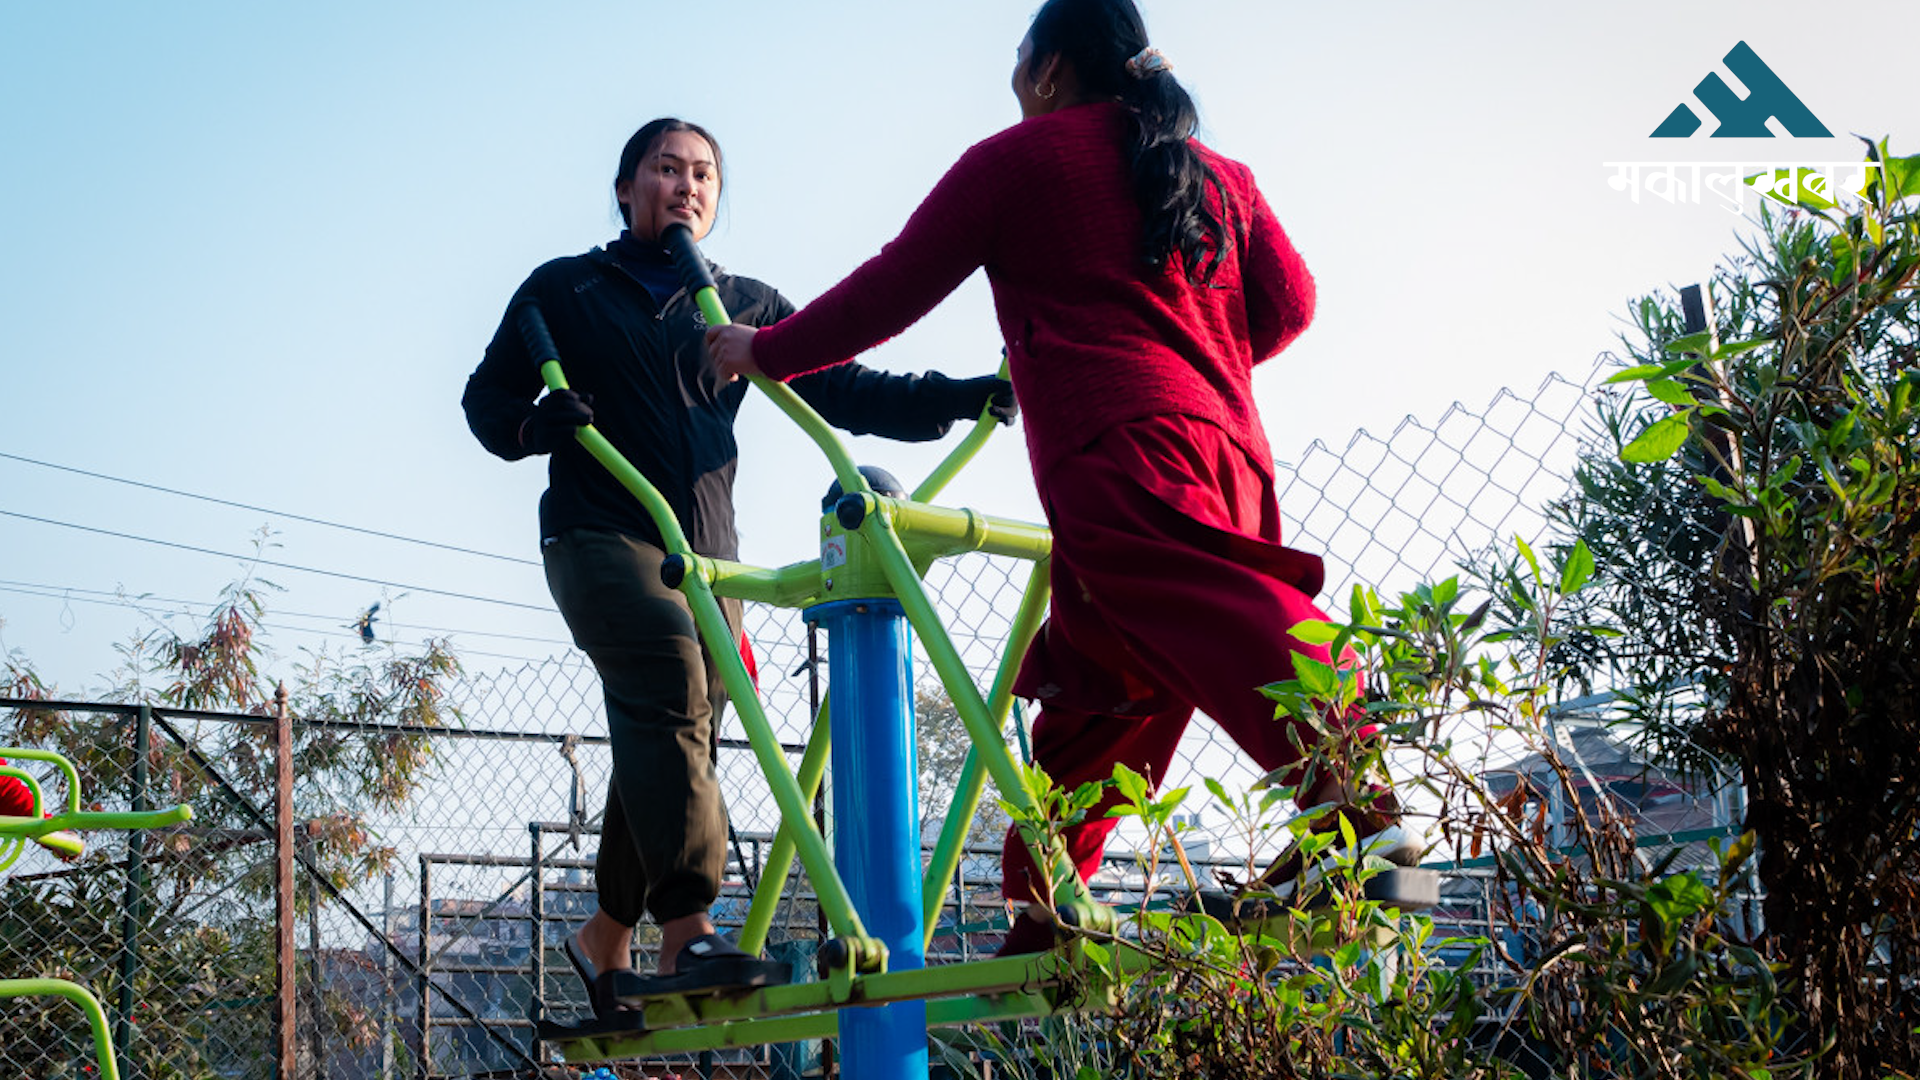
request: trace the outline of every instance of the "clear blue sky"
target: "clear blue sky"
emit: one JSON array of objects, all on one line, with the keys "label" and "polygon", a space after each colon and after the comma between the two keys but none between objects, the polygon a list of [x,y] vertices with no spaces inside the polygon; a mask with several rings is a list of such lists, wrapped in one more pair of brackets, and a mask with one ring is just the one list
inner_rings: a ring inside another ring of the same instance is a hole
[{"label": "clear blue sky", "polygon": [[[532,559],[542,467],[493,460],[466,433],[457,398],[513,287],[540,261],[606,241],[615,231],[609,188],[620,143],[645,119],[673,113],[711,126],[727,154],[725,206],[708,254],[805,302],[882,245],[959,151],[1017,118],[1007,74],[1035,0],[966,3],[655,3],[10,4],[0,10],[0,351],[10,403],[0,453],[391,533]],[[1633,202],[1607,186],[1603,160],[1853,160],[1859,131],[1920,151],[1920,107],[1907,58],[1857,59],[1920,36],[1920,7],[1909,0],[1847,4],[1843,20],[1789,2],[1276,4],[1268,0],[1160,0],[1144,5],[1152,35],[1200,101],[1207,140],[1250,164],[1320,283],[1317,324],[1256,381],[1274,447],[1283,460],[1305,446],[1535,385],[1549,370],[1583,374],[1611,343],[1629,297],[1702,277],[1733,244],[1738,218],[1714,206]],[[275,561],[526,605],[522,608],[384,589],[398,623],[454,629],[473,663],[548,655],[565,636],[536,567],[381,540],[0,459],[0,510],[222,552],[244,552],[262,524],[279,530]],[[151,624],[135,605],[87,602],[122,588],[148,612],[205,609],[235,561],[0,515],[0,639],[73,694],[114,665],[112,643]],[[1650,140],[1647,134],[1745,39],[1839,139]],[[761,402],[743,414],[742,516],[746,558],[775,564],[806,556],[823,473],[811,449]],[[923,324],[869,359],[893,370],[989,371],[999,348],[979,278]],[[382,586],[273,568],[278,626],[340,633]],[[1030,517],[1035,514],[1018,434],[999,440],[950,501]],[[917,479],[936,455],[873,443],[861,455]],[[274,636],[282,654],[329,639],[285,629]]]}]

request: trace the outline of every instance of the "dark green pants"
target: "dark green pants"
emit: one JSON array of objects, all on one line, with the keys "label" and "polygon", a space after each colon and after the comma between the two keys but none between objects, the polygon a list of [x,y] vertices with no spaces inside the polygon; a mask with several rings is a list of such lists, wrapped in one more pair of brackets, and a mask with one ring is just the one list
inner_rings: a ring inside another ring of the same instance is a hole
[{"label": "dark green pants", "polygon": [[[574,529],[544,542],[543,557],[550,590],[576,644],[590,657],[602,681],[614,764],[596,869],[600,909],[623,925],[634,926],[646,912],[658,922],[706,911],[717,897],[727,858],[727,818],[715,771],[716,730],[727,697],[711,657],[701,645],[686,598],[659,580],[665,552],[651,544],[611,531]],[[742,611],[738,600],[721,600],[723,612],[737,636]]]}]

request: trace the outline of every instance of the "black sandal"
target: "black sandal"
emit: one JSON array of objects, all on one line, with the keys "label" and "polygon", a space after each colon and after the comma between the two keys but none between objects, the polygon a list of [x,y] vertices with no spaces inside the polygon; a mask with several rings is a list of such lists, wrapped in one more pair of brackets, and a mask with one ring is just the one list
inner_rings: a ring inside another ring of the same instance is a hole
[{"label": "black sandal", "polygon": [[640,1027],[640,1013],[616,1001],[616,989],[631,989],[628,981],[641,977],[629,969],[621,969],[599,972],[585,953],[576,935],[569,935],[563,946],[563,951],[586,991],[588,1000],[595,1017],[603,1021],[617,1019],[636,1028]]},{"label": "black sandal", "polygon": [[768,986],[785,985],[791,981],[791,968],[787,963],[761,959],[744,953],[732,942],[717,934],[706,934],[691,940],[676,956],[674,975],[635,976],[613,985],[612,998],[618,1005],[632,1007],[641,1005],[646,998],[678,994],[724,994],[744,992]]}]

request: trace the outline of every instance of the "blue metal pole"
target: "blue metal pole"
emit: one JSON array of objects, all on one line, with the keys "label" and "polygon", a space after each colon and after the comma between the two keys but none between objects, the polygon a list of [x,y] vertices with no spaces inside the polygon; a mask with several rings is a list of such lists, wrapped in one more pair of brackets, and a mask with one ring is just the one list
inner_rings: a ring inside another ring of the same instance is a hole
[{"label": "blue metal pole", "polygon": [[[921,866],[909,628],[899,603],[882,599],[836,601],[810,609],[809,616],[828,629],[834,813],[834,854],[867,933],[886,944],[890,972],[925,967]],[[851,1080],[926,1080],[929,1069],[925,1003],[915,1001],[841,1010],[838,1026],[844,1077]]]}]

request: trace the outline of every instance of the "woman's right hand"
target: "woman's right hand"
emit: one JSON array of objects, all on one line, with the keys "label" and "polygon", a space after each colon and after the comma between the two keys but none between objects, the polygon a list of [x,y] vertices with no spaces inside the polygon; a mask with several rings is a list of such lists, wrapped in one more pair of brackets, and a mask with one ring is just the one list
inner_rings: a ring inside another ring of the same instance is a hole
[{"label": "woman's right hand", "polygon": [[724,383],[730,383],[737,378],[762,374],[753,357],[752,340],[757,331],[754,327],[732,324],[707,329],[705,340],[710,360]]}]

